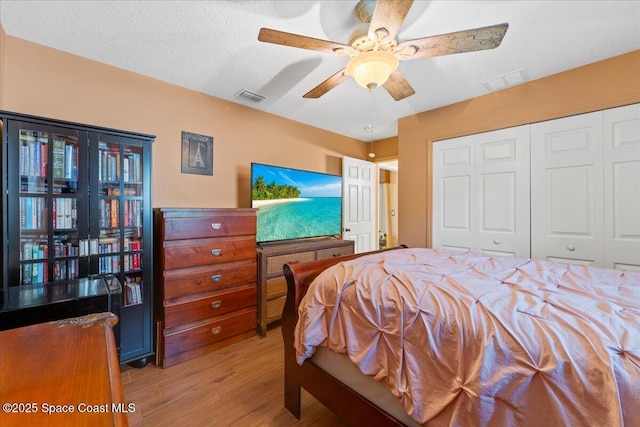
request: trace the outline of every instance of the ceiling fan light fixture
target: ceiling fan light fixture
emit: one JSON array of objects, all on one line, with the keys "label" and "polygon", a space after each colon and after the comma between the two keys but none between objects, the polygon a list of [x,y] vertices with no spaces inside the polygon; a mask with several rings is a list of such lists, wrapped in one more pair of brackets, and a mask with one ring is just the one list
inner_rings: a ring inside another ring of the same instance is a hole
[{"label": "ceiling fan light fixture", "polygon": [[399,62],[398,58],[392,53],[385,51],[367,51],[359,54],[351,59],[347,65],[346,70],[348,75],[352,76],[360,86],[372,90],[379,86],[383,85],[388,79],[391,74],[398,68]]}]

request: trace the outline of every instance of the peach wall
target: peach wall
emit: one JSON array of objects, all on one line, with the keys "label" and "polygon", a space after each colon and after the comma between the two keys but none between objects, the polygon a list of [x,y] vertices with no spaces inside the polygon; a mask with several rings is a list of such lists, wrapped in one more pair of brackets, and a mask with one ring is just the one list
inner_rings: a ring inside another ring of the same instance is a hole
[{"label": "peach wall", "polygon": [[431,146],[433,141],[525,124],[640,102],[640,49],[629,53],[591,64],[467,101],[400,119],[398,124],[399,136],[399,189],[400,242],[415,247],[431,246],[431,188],[432,182],[431,159]]},{"label": "peach wall", "polygon": [[[376,162],[388,160],[393,159],[397,159],[398,153],[398,139],[399,138],[395,137],[388,138],[374,141],[373,146],[373,150],[376,155],[374,159]],[[369,145],[366,149],[369,150]]]},{"label": "peach wall", "polygon": [[[153,147],[153,207],[249,207],[250,162],[268,163],[335,174],[341,174],[341,159],[343,155],[367,160],[368,147],[366,143],[153,79],[6,35],[3,39],[4,78],[0,85],[4,101],[2,109],[81,123],[156,135]],[[214,137],[214,176],[181,174],[181,134],[182,130]]]}]

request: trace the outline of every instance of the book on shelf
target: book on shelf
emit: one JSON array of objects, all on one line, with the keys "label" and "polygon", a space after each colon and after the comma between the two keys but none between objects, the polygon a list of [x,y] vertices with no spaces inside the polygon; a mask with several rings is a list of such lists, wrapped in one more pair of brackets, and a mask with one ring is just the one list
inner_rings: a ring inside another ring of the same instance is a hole
[{"label": "book on shelf", "polygon": [[111,208],[110,213],[111,211],[110,223],[111,227],[118,227],[118,202],[116,199],[112,199],[111,202]]},{"label": "book on shelf", "polygon": [[48,258],[48,246],[46,242],[25,241],[22,247],[21,261],[25,261],[37,259],[44,259]]},{"label": "book on shelf", "polygon": [[19,205],[20,211],[20,226],[22,230],[38,230],[43,228],[46,224],[47,209],[46,208],[46,200],[42,197],[21,197]]},{"label": "book on shelf", "polygon": [[133,291],[132,287],[128,284],[125,284],[126,306],[127,305],[132,305],[134,296],[133,295]]},{"label": "book on shelf", "polygon": [[141,287],[139,282],[127,282],[125,285],[128,305],[141,304],[143,301],[141,291]]},{"label": "book on shelf", "polygon": [[41,283],[40,276],[41,271],[40,267],[41,263],[37,264],[33,264],[32,267],[32,283]]},{"label": "book on shelf", "polygon": [[76,147],[72,144],[66,144],[64,150],[64,179],[74,179],[74,175],[78,176],[77,175],[77,164]]},{"label": "book on shelf", "polygon": [[130,179],[129,174],[129,157],[125,155],[123,161],[123,181],[125,182],[129,182]]},{"label": "book on shelf", "polygon": [[40,174],[42,160],[41,157],[41,148],[39,142],[35,142],[29,146],[34,150],[32,150],[33,154],[32,161],[32,167],[29,175],[34,176],[39,176]]},{"label": "book on shelf", "polygon": [[141,292],[141,287],[139,283],[135,283],[134,286],[134,291],[136,295],[136,298],[139,304],[143,302]]},{"label": "book on shelf", "polygon": [[47,177],[48,154],[48,142],[45,136],[43,142],[41,138],[41,167],[39,172],[39,176],[42,177]]},{"label": "book on shelf", "polygon": [[66,198],[68,199],[64,199],[64,228],[69,229],[73,227],[72,220],[72,214],[73,206],[75,199],[70,199]]},{"label": "book on shelf", "polygon": [[40,217],[39,212],[41,212],[40,208],[41,204],[38,201],[42,199],[31,198],[31,213],[32,217],[31,219],[32,229],[40,229]]},{"label": "book on shelf", "polygon": [[22,261],[23,260],[31,260],[33,255],[32,244],[33,243],[25,243],[23,247]]},{"label": "book on shelf", "polygon": [[53,200],[53,211],[52,215],[53,221],[52,225],[54,229],[59,229],[63,228],[63,210],[61,206],[61,200],[63,199],[55,198]]},{"label": "book on shelf", "polygon": [[53,139],[53,178],[63,178],[65,173],[65,158],[66,144],[64,140],[60,139]]},{"label": "book on shelf", "polygon": [[31,274],[32,268],[32,264],[24,264],[22,267],[22,271],[21,284],[24,285],[28,285],[32,283],[32,272]]},{"label": "book on shelf", "polygon": [[19,175],[23,176],[27,175],[28,167],[27,158],[28,154],[28,149],[26,143],[25,145],[21,144],[19,147]]},{"label": "book on shelf", "polygon": [[57,197],[53,199],[53,212],[52,216],[53,220],[53,229],[68,229],[75,228],[77,224],[77,200],[74,198],[65,198]]},{"label": "book on shelf", "polygon": [[19,202],[20,204],[20,226],[21,230],[23,230],[27,229],[26,220],[26,210],[27,212],[26,203],[26,199],[25,197],[21,197]]}]

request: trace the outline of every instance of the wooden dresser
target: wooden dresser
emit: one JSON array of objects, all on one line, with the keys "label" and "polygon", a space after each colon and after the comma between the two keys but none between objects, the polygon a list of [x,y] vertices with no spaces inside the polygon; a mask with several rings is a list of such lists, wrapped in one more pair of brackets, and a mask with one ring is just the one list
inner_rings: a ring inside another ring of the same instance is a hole
[{"label": "wooden dresser", "polygon": [[258,246],[258,332],[260,336],[266,336],[268,324],[280,319],[287,292],[286,280],[283,274],[283,265],[287,263],[291,264],[335,257],[354,253],[354,242],[349,240],[341,240],[331,237],[289,242],[266,243]]},{"label": "wooden dresser", "polygon": [[154,212],[155,281],[154,292],[155,299],[154,314],[156,325],[156,364],[164,368],[252,336],[256,331],[256,209],[198,209],[156,208]]}]

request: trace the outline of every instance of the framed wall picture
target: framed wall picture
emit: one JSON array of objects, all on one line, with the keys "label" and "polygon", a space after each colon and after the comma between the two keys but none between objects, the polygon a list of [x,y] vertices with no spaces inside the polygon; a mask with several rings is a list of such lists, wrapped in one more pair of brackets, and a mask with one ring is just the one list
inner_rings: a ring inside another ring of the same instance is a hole
[{"label": "framed wall picture", "polygon": [[205,175],[213,175],[213,137],[182,131],[182,173],[198,174]]}]

